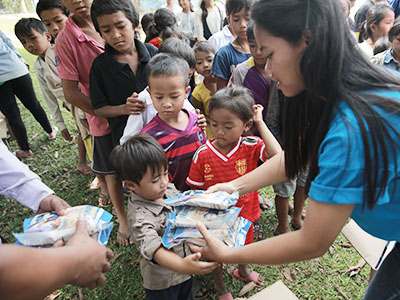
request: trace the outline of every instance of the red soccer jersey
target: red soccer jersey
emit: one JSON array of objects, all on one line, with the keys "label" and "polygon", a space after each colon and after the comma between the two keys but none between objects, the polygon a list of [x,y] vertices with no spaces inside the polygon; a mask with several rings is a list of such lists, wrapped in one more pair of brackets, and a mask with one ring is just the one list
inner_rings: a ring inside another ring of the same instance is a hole
[{"label": "red soccer jersey", "polygon": [[[213,139],[208,141],[198,149],[193,157],[191,168],[186,183],[191,186],[200,189],[205,189],[218,183],[228,182],[248,173],[257,168],[258,160],[266,161],[265,152],[265,146],[263,141],[257,137],[241,137],[235,147],[226,154],[222,153],[212,145]],[[261,215],[258,198],[258,191],[253,191],[239,198],[236,207],[242,207],[240,215],[252,222],[258,219]]]}]

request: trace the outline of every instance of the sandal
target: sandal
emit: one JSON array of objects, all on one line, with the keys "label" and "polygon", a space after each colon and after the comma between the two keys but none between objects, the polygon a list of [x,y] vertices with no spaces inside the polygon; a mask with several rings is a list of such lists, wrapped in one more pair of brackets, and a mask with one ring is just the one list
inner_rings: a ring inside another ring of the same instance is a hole
[{"label": "sandal", "polygon": [[117,236],[124,239],[129,244],[125,245],[122,245],[122,244],[118,242],[118,238],[117,241],[120,246],[129,247],[133,244],[131,240],[131,233],[130,233],[127,235],[122,233],[118,231],[117,232]]},{"label": "sandal", "polygon": [[102,207],[106,207],[110,205],[111,204],[111,200],[109,195],[105,195],[101,193],[99,194],[98,205]]},{"label": "sandal", "polygon": [[239,269],[235,269],[233,273],[234,276],[238,279],[245,282],[253,282],[257,285],[256,286],[260,287],[264,285],[264,279],[260,285],[259,280],[260,276],[263,279],[261,275],[258,273],[252,270],[250,273],[250,275],[246,277],[242,277],[239,273]]},{"label": "sandal", "polygon": [[272,201],[271,201],[265,197],[259,194],[259,196],[258,194],[260,208],[263,210],[268,210],[272,208],[274,206]]},{"label": "sandal", "polygon": [[194,300],[201,300],[206,299],[208,295],[208,291],[206,287],[205,288],[204,283],[195,277],[194,277],[192,281],[192,296]]},{"label": "sandal", "polygon": [[77,167],[76,171],[80,173],[81,175],[88,176],[93,175],[93,173],[90,167],[88,166],[82,169],[78,169]]},{"label": "sandal", "polygon": [[264,239],[264,234],[262,224],[258,223],[254,223],[254,236],[256,240],[256,241],[260,241]]}]

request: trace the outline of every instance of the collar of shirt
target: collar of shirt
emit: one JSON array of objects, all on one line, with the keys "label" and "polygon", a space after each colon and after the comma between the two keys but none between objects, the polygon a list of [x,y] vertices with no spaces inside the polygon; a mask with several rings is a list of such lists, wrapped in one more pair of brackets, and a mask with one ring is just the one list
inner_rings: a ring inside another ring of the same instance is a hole
[{"label": "collar of shirt", "polygon": [[230,37],[232,37],[233,36],[230,30],[228,25],[225,25],[222,30],[222,32],[223,32],[225,36]]},{"label": "collar of shirt", "polygon": [[395,59],[392,54],[392,48],[390,48],[387,52],[384,58],[384,62],[385,64],[389,64],[392,61],[396,63],[397,65],[398,63]]},{"label": "collar of shirt", "polygon": [[171,212],[173,211],[172,207],[165,204],[165,205],[160,204],[156,202],[147,200],[136,194],[137,193],[132,192],[131,194],[130,201],[135,204],[139,205],[145,209],[149,210],[151,212],[156,215],[159,215],[162,211],[164,209],[168,211],[166,212]]},{"label": "collar of shirt", "polygon": [[[114,66],[110,69],[111,72],[116,73],[120,72],[120,71],[128,64],[119,62],[114,56],[113,54],[116,53],[115,49],[110,46],[110,45],[106,44],[105,49],[105,51],[107,59],[107,64]],[[138,53],[139,63],[147,63],[151,58],[151,56],[145,45],[139,40],[135,38],[134,41],[137,52]],[[115,62],[117,61],[118,62],[117,66],[116,66]]]},{"label": "collar of shirt", "polygon": [[69,25],[64,28],[65,29],[69,28],[68,29],[75,38],[80,42],[90,42],[97,46],[98,47],[104,50],[104,47],[95,40],[89,36],[84,33],[75,22],[73,18],[74,15],[72,13],[67,20],[65,25]]}]

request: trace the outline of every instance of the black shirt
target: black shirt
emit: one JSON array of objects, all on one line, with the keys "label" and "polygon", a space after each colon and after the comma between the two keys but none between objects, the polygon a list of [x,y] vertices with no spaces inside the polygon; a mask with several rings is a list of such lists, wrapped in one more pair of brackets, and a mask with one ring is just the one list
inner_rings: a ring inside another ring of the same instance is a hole
[{"label": "black shirt", "polygon": [[[90,73],[90,97],[92,105],[95,110],[108,105],[116,106],[121,105],[126,103],[126,99],[134,92],[138,93],[142,91],[147,85],[145,70],[147,64],[151,58],[158,52],[157,48],[150,44],[143,44],[139,39],[134,39],[135,45],[138,55],[139,60],[136,74],[134,74],[128,63],[122,63],[117,60],[114,55],[116,51],[106,43],[105,52],[98,56],[93,62]],[[112,133],[113,146],[118,145],[128,119],[128,115],[121,115],[121,116],[110,118],[108,120]]]}]

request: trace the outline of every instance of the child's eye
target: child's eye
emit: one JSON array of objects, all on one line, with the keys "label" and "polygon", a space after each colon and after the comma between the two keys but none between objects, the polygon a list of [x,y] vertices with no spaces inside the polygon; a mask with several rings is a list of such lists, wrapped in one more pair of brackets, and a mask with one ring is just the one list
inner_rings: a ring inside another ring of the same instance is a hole
[{"label": "child's eye", "polygon": [[103,30],[103,33],[107,33],[111,31],[109,30]]},{"label": "child's eye", "polygon": [[209,59],[208,62],[211,63],[213,62],[213,59]]},{"label": "child's eye", "polygon": [[125,25],[120,25],[122,26],[118,26],[117,28],[122,30],[123,29],[125,28]]},{"label": "child's eye", "polygon": [[234,127],[227,127],[226,125],[225,129],[228,130],[230,130]]},{"label": "child's eye", "polygon": [[217,127],[217,125],[218,124],[214,123],[209,124],[213,127]]},{"label": "child's eye", "polygon": [[239,22],[239,19],[238,18],[234,18],[233,21],[234,22]]}]

